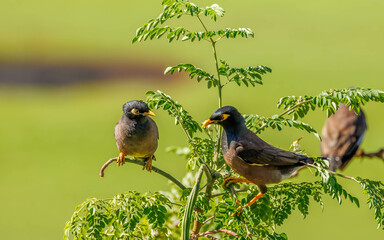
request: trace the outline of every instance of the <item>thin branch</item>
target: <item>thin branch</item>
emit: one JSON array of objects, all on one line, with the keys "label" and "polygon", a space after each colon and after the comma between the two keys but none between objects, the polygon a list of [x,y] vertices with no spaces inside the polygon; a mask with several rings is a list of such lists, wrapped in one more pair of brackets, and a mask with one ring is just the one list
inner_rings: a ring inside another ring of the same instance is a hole
[{"label": "thin branch", "polygon": [[205,193],[206,191],[206,196],[209,198],[211,198],[211,196],[213,188],[214,183],[216,179],[213,175],[212,172],[208,171],[210,170],[206,165],[202,165],[204,166],[204,171],[207,178],[206,190]]},{"label": "thin branch", "polygon": [[[226,193],[222,192],[224,193],[219,193],[211,195],[211,198],[218,197],[223,195]],[[243,188],[241,189],[235,190],[236,193],[246,192],[248,189]]]},{"label": "thin branch", "polygon": [[215,230],[209,231],[195,235],[190,238],[190,240],[196,239],[200,237],[206,236],[210,234],[224,233],[227,234],[231,235],[235,237],[238,237],[238,234],[230,230],[222,229],[218,230]]},{"label": "thin branch", "polygon": [[294,106],[290,108],[283,112],[284,113],[279,114],[279,116],[282,116],[290,112],[294,109],[298,107],[303,104],[313,101],[312,97],[311,99],[306,100],[298,103]]},{"label": "thin branch", "polygon": [[[168,173],[156,167],[152,166],[152,170],[157,173],[168,179],[174,183],[180,188],[183,190],[187,188],[179,181],[171,175]],[[104,177],[104,170],[113,162],[117,160],[117,158],[111,158],[101,167],[99,175],[101,176],[99,177]],[[131,163],[143,166],[145,166],[145,162],[138,160],[133,159],[125,158],[125,162]]]},{"label": "thin branch", "polygon": [[169,202],[170,204],[182,207],[183,205],[184,207],[184,205],[177,203],[173,202]]},{"label": "thin branch", "polygon": [[372,158],[376,157],[381,159],[384,160],[384,148],[380,149],[379,151],[371,153],[365,153],[363,149],[359,149],[355,155],[353,156],[355,157],[359,157],[363,158],[365,157]]},{"label": "thin branch", "polygon": [[230,185],[229,187],[232,194],[232,197],[237,201],[238,201],[237,194],[236,190],[235,190],[233,185]]},{"label": "thin branch", "polygon": [[[208,169],[210,173],[211,171],[211,170],[208,166],[208,165],[197,150],[195,148],[193,144],[191,144],[191,145],[193,149],[193,150],[203,163]],[[179,118],[178,121],[180,124],[180,125],[185,133],[188,139],[191,140],[192,140],[192,138],[187,131],[182,123],[182,120],[181,122]]]},{"label": "thin branch", "polygon": [[228,84],[228,83],[232,82],[233,78],[233,76],[230,80],[228,76],[226,76],[227,80],[227,82],[222,85],[222,88]]},{"label": "thin branch", "polygon": [[202,223],[203,225],[207,223],[214,218],[216,217],[214,216],[212,216],[207,219]]},{"label": "thin branch", "polygon": [[213,41],[217,42],[221,40],[224,36],[225,35],[223,35],[219,37],[215,40]]},{"label": "thin branch", "polygon": [[[290,112],[294,109],[300,106],[301,105],[312,101],[314,99],[308,99],[310,100],[306,100],[298,103],[294,106],[286,110],[278,115],[280,117]],[[257,134],[263,129],[267,126],[267,122],[264,122],[260,127],[255,133]]]}]

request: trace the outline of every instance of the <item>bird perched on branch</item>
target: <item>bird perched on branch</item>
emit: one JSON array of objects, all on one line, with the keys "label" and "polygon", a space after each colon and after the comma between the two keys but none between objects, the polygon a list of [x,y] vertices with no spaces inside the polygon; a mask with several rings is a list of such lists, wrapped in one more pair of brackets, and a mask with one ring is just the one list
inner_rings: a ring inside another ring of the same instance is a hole
[{"label": "bird perched on branch", "polygon": [[267,143],[261,139],[253,132],[246,127],[244,119],[237,109],[231,106],[226,106],[216,110],[211,116],[203,125],[205,127],[211,124],[220,124],[224,129],[222,137],[222,150],[225,161],[232,169],[245,178],[236,178],[230,177],[226,178],[223,184],[227,186],[233,183],[243,182],[256,184],[260,188],[260,193],[247,204],[246,207],[251,205],[255,202],[267,192],[266,184],[278,183],[285,179],[290,177],[297,170],[308,164],[313,163],[313,159],[301,154],[294,153],[277,148]]},{"label": "bird perched on branch", "polygon": [[330,164],[330,170],[334,171],[337,169],[343,170],[356,153],[362,141],[367,128],[365,116],[362,110],[357,115],[353,110],[349,110],[349,108],[343,104],[340,104],[338,109],[333,115],[329,117],[324,126],[322,132],[321,152],[323,156],[331,159]]},{"label": "bird perched on branch", "polygon": [[156,116],[148,107],[146,103],[134,100],[126,103],[123,106],[123,114],[121,119],[117,123],[115,127],[115,134],[116,143],[120,153],[117,159],[117,164],[119,166],[125,163],[125,156],[128,155],[140,160],[143,160],[146,164],[143,169],[150,171],[152,170],[152,161],[154,158],[154,153],[157,148],[159,135],[157,125],[149,116]]}]

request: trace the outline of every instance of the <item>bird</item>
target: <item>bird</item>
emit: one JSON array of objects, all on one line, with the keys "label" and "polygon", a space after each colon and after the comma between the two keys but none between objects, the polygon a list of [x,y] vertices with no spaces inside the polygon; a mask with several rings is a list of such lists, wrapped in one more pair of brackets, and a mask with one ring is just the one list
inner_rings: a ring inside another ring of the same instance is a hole
[{"label": "bird", "polygon": [[356,153],[364,137],[367,128],[366,119],[363,111],[360,109],[359,115],[343,104],[340,104],[337,111],[327,119],[322,130],[321,152],[323,157],[330,158],[330,166],[329,170],[334,171],[337,169],[343,170],[347,165]]},{"label": "bird", "polygon": [[156,116],[143,101],[132,100],[123,105],[123,114],[121,118],[116,124],[114,134],[116,141],[117,147],[120,152],[119,156],[117,158],[117,165],[120,166],[125,163],[125,156],[128,155],[145,162],[144,168],[151,173],[152,167],[152,160],[155,160],[154,154],[157,148],[159,136],[158,128],[155,122],[150,116]]},{"label": "bird", "polygon": [[[228,186],[233,183],[240,183],[238,182],[251,183],[257,185],[260,191],[252,200],[245,205],[245,207],[251,206],[260,198],[267,193],[267,184],[278,183],[290,177],[298,170],[308,164],[312,164],[315,160],[302,154],[286,151],[275,147],[267,143],[260,138],[253,132],[247,128],[243,117],[235,107],[231,106],[225,106],[218,109],[211,115],[209,119],[204,122],[203,127],[213,124],[217,124],[223,127],[223,132],[221,142],[222,151],[225,161],[229,166],[233,170],[244,178],[225,177],[223,185]],[[239,206],[240,212],[243,207]]]}]

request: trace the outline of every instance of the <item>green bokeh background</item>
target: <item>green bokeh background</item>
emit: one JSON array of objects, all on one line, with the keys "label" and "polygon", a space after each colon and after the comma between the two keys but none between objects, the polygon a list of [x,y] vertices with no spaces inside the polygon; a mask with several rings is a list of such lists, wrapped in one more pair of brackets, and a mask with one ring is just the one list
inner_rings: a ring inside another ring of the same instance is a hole
[{"label": "green bokeh background", "polygon": [[[99,167],[108,159],[118,154],[113,137],[113,127],[120,117],[122,103],[134,99],[145,99],[145,91],[160,89],[179,101],[201,123],[217,108],[217,92],[213,89],[207,90],[205,86],[187,78],[181,77],[175,80],[143,79],[106,79],[102,82],[56,87],[32,86],[0,86],[0,156],[2,172],[0,176],[0,239],[58,239],[62,237],[64,224],[70,217],[76,206],[90,196],[105,198],[127,190],[156,191],[169,189],[166,180],[157,174],[144,172],[137,165],[111,166],[102,180],[98,175]],[[219,20],[216,26],[206,20],[210,29],[221,27],[250,27],[255,33],[255,39],[224,40],[218,44],[218,56],[234,66],[265,65],[273,68],[273,73],[264,78],[265,85],[252,88],[229,86],[223,92],[224,104],[234,105],[243,113],[269,116],[282,111],[275,108],[279,98],[288,95],[314,95],[325,89],[358,86],[384,89],[384,17],[384,2],[380,0],[298,1],[234,1],[217,1],[227,12],[225,18]],[[206,42],[197,43],[179,42],[169,45],[165,39],[131,45],[131,41],[137,28],[161,12],[160,0],[145,1],[57,0],[14,1],[3,0],[0,6],[0,62],[20,63],[26,61],[65,63],[78,62],[101,62],[116,61],[163,67],[188,62],[209,70],[214,70],[211,50]],[[340,207],[335,200],[325,198],[325,210],[314,204],[305,220],[296,212],[276,231],[288,233],[289,239],[384,239],[384,232],[376,229],[373,213],[364,203],[365,197],[356,184],[342,180],[347,190],[360,198],[360,209],[347,202]],[[182,146],[186,144],[182,131],[165,112],[157,111],[156,121],[161,132],[156,165],[180,179],[186,173],[185,160],[165,152],[167,146]],[[374,151],[384,146],[383,105],[370,102],[365,108],[369,128],[362,146],[367,151]],[[275,145],[287,149],[294,140],[303,135],[302,146],[310,155],[319,155],[319,144],[314,136],[287,128],[281,132],[266,130],[260,137]],[[384,164],[381,160],[355,159],[343,173],[383,181]],[[304,119],[320,131],[326,117],[324,112],[315,111]],[[307,169],[293,181],[315,181]],[[183,24],[201,31],[196,23],[185,18]],[[211,5],[212,1],[198,1],[204,5]]]}]

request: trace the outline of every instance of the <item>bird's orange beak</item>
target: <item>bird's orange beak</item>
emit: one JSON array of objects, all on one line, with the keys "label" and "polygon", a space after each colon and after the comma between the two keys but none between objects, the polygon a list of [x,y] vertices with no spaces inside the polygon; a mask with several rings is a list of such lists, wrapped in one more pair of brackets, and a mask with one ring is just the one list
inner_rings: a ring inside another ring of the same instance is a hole
[{"label": "bird's orange beak", "polygon": [[205,127],[211,124],[217,123],[216,122],[209,119],[205,121],[203,125],[203,127]]},{"label": "bird's orange beak", "polygon": [[143,116],[156,116],[154,112],[153,114],[153,112],[149,110],[148,112],[143,113]]}]

